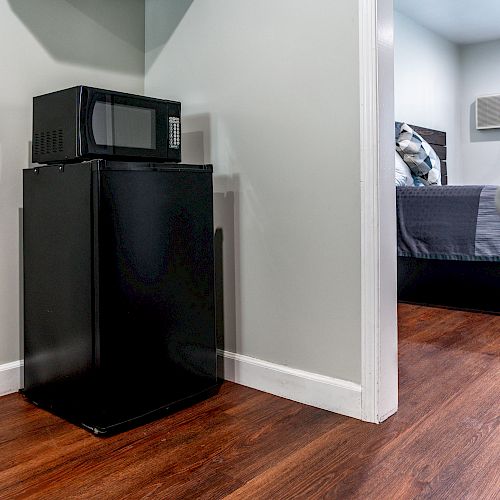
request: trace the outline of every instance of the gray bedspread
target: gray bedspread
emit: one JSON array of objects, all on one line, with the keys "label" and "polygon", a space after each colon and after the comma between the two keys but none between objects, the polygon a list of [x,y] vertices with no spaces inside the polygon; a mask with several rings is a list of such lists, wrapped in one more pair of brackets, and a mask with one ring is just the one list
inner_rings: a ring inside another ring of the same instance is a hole
[{"label": "gray bedspread", "polygon": [[496,186],[430,186],[428,187],[397,187],[398,249],[398,256],[434,259],[476,261],[500,261],[500,215],[496,209],[495,202]]}]

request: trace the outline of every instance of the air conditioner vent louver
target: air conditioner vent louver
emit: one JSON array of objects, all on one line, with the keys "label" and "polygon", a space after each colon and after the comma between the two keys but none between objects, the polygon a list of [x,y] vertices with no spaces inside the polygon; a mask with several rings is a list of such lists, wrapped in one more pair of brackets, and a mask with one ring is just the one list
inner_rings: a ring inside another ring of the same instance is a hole
[{"label": "air conditioner vent louver", "polygon": [[34,134],[33,147],[33,154],[39,156],[37,155],[42,155],[54,153],[63,152],[63,133],[62,128],[58,130],[41,132]]},{"label": "air conditioner vent louver", "polygon": [[500,128],[500,94],[496,95],[478,97],[476,101],[476,129],[489,129]]}]

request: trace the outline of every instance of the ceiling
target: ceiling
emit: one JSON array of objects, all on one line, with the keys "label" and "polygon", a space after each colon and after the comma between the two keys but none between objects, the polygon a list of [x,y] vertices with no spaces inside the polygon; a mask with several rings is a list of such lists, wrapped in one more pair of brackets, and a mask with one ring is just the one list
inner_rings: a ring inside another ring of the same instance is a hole
[{"label": "ceiling", "polygon": [[416,21],[418,23],[452,42],[459,44],[470,44],[500,39],[500,0],[394,0],[395,9]]}]

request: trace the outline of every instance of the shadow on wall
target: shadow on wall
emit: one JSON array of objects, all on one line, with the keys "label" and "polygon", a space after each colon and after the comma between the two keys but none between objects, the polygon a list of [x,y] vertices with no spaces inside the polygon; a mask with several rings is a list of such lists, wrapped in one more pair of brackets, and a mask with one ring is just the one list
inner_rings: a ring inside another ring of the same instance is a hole
[{"label": "shadow on wall", "polygon": [[[223,350],[237,352],[241,345],[241,305],[240,282],[239,202],[240,180],[238,174],[227,175],[219,174],[216,169],[213,180],[214,188],[214,223],[215,231],[214,240],[215,274],[216,322],[217,348]],[[212,163],[211,145],[217,131],[212,129],[213,120],[209,113],[183,116],[182,149],[183,163]],[[219,364],[218,368],[219,376],[223,374],[223,365]],[[228,160],[232,165],[234,160]]]},{"label": "shadow on wall", "polygon": [[214,192],[215,254],[216,311],[217,345],[218,349],[236,352],[241,343],[240,338],[241,327],[240,323],[241,315],[239,268],[240,264],[238,251],[239,247],[239,236],[237,216],[238,208],[235,201],[240,198],[233,192]]},{"label": "shadow on wall", "polygon": [[476,127],[476,102],[474,101],[470,106],[470,140],[472,143],[485,142],[500,142],[500,129],[494,129],[478,130]]},{"label": "shadow on wall", "polygon": [[[146,8],[145,21],[148,28],[148,35],[146,41],[145,50],[147,54],[145,67],[146,73],[151,68],[162,49],[171,37],[187,12],[194,0],[146,0],[148,5],[155,5],[151,9]],[[147,14],[151,11],[151,15]]]},{"label": "shadow on wall", "polygon": [[[214,222],[216,227],[214,236],[215,284],[216,336],[217,350],[237,352],[241,345],[241,301],[239,271],[240,262],[238,257],[239,243],[239,231],[234,229],[239,225],[235,217],[239,212],[234,202],[240,198],[233,192],[220,193],[214,192]],[[218,358],[217,372],[220,379],[224,379],[224,358]]]},{"label": "shadow on wall", "polygon": [[[144,54],[145,41],[144,18],[144,0],[47,0],[35,2],[31,0],[8,0],[11,9],[42,46],[57,60],[92,67],[100,67],[125,73],[142,74],[144,57],[140,59],[137,54]],[[106,44],[101,44],[98,48],[92,39],[94,33],[99,33],[101,39],[110,41]],[[123,49],[123,43],[136,51],[135,57],[128,57]],[[119,57],[115,49],[122,48]]]},{"label": "shadow on wall", "polygon": [[182,148],[181,155],[184,163],[211,163],[212,154],[211,151],[211,128],[210,115],[207,113],[192,115],[183,115],[182,120],[182,135],[181,140]]}]

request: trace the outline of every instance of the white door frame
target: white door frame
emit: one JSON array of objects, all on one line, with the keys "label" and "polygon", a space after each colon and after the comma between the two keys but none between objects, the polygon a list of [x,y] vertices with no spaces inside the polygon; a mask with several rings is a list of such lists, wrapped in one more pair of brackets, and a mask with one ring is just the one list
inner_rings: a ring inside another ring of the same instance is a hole
[{"label": "white door frame", "polygon": [[394,103],[393,0],[359,0],[360,133],[361,155],[361,226],[362,346],[361,411],[363,420],[379,423],[397,411],[398,392],[397,337],[396,219],[394,177]]}]

